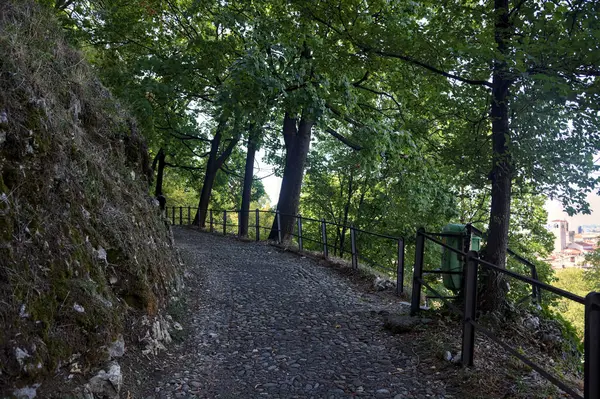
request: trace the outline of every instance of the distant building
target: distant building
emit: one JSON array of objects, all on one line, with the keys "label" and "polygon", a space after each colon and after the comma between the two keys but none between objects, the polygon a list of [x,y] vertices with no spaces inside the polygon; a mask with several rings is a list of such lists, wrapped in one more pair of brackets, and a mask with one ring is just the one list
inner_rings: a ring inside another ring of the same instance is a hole
[{"label": "distant building", "polygon": [[552,220],[548,226],[547,224],[547,229],[554,234],[555,238],[554,243],[554,252],[560,252],[567,248],[568,224],[567,220]]},{"label": "distant building", "polygon": [[575,231],[569,231],[568,234],[568,238],[569,236],[568,242],[571,243],[575,242]]}]

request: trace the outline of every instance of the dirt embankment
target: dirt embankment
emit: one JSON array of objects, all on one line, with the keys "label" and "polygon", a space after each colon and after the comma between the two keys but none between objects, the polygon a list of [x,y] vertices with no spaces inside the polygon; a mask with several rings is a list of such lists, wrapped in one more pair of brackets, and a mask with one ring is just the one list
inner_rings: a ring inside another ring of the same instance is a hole
[{"label": "dirt embankment", "polygon": [[30,1],[2,1],[0,8],[0,397],[10,394],[15,387],[38,382],[64,368],[83,379],[97,365],[108,359],[107,346],[123,333],[130,316],[158,315],[178,280],[179,268],[169,230],[148,192],[149,174],[147,150],[134,121],[99,82],[82,56],[67,43],[54,16]]}]

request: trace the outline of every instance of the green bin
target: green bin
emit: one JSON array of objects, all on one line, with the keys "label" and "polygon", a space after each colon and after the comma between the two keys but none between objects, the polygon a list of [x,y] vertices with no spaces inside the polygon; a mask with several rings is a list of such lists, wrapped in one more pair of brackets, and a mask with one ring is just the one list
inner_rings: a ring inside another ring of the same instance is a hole
[{"label": "green bin", "polygon": [[[464,251],[463,241],[467,236],[467,226],[463,224],[448,224],[442,228],[442,234],[455,234],[455,236],[442,237],[442,242],[460,251]],[[443,248],[441,271],[463,272],[463,257],[460,255],[446,248]],[[452,291],[460,291],[462,284],[462,274],[443,274],[443,283],[446,288]],[[471,244],[469,250],[480,251],[481,237],[471,234]]]}]

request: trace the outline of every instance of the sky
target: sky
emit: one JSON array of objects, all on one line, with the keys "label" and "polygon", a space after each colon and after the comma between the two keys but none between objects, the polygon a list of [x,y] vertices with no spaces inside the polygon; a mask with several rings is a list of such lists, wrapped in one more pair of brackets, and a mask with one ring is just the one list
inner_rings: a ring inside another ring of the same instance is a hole
[{"label": "sky", "polygon": [[273,166],[268,164],[263,161],[263,157],[265,157],[265,153],[263,149],[257,152],[256,158],[255,169],[254,173],[256,177],[261,178],[266,192],[269,197],[270,203],[272,205],[276,204],[278,200],[281,183],[282,178],[272,175],[273,171]]},{"label": "sky", "polygon": [[567,220],[569,223],[569,230],[576,231],[578,226],[592,224],[600,224],[600,196],[591,193],[587,198],[592,211],[591,215],[577,215],[570,217],[563,211],[560,202],[556,201],[548,201],[545,206],[548,213],[548,221],[559,219],[562,220]]}]

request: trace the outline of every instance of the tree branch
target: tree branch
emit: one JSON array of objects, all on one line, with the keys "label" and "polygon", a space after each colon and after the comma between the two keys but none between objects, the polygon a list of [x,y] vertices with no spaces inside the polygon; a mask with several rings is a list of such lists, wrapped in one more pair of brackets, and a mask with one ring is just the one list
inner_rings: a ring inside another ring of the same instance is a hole
[{"label": "tree branch", "polygon": [[203,170],[206,168],[202,167],[194,167],[190,166],[173,164],[166,162],[165,161],[165,166],[187,170]]},{"label": "tree branch", "polygon": [[491,88],[493,87],[491,82],[484,80],[480,80],[464,78],[460,76],[446,72],[430,65],[415,59],[411,57],[396,53],[386,51],[374,50],[367,47],[359,46],[364,51],[373,53],[383,57],[394,58],[400,59],[407,62],[421,67],[435,73],[450,79],[456,80],[461,82],[473,85],[478,85],[485,86]]},{"label": "tree branch", "polygon": [[352,142],[347,138],[330,128],[327,128],[324,130],[335,138],[354,150],[358,151],[362,149],[362,146],[359,145]]},{"label": "tree branch", "polygon": [[215,163],[217,168],[221,168],[223,164],[231,154],[238,141],[240,137],[239,135],[233,138],[232,138],[228,145],[220,156],[216,159]]}]

